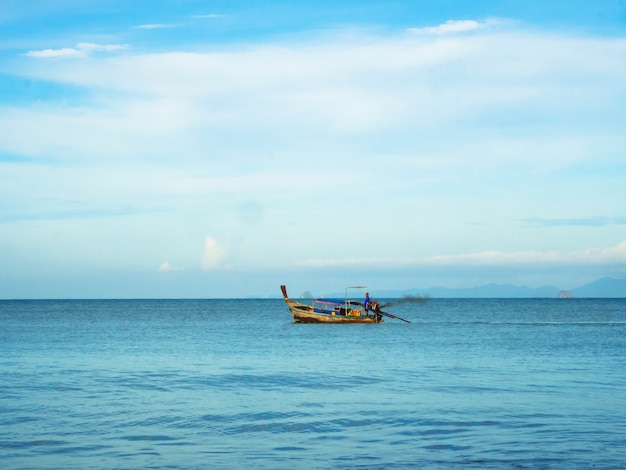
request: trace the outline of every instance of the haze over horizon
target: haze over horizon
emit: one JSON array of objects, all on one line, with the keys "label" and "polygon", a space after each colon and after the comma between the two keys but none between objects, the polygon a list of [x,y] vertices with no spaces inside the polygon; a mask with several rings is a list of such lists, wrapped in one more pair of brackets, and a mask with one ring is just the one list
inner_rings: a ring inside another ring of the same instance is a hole
[{"label": "haze over horizon", "polygon": [[467,288],[493,283],[573,289],[604,277],[626,278],[626,3],[613,1],[485,1],[389,2],[372,1],[260,2],[75,0],[61,2],[4,0],[0,6],[0,298],[119,298],[275,296],[281,283],[295,293],[341,291],[346,285],[365,284],[380,290],[440,287]]}]

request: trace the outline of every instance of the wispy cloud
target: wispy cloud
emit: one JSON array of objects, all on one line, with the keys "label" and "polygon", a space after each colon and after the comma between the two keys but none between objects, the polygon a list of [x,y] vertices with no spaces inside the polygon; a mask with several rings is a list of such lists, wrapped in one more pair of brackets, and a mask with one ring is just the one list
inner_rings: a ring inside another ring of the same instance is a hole
[{"label": "wispy cloud", "polygon": [[56,221],[82,219],[80,220],[126,217],[135,216],[143,212],[137,209],[129,207],[104,209],[100,208],[69,209],[59,210],[52,209],[42,204],[40,208],[31,212],[20,212],[0,211],[0,222],[7,221]]},{"label": "wispy cloud", "polygon": [[[0,115],[0,136],[7,152],[46,155],[53,149],[62,149],[64,157],[112,155],[170,155],[181,141],[187,151],[178,158],[199,158],[210,147],[229,141],[224,151],[246,158],[255,140],[275,139],[280,153],[289,154],[304,141],[332,143],[343,137],[362,136],[364,143],[378,141],[388,149],[384,159],[411,170],[477,168],[489,172],[503,166],[520,165],[540,171],[557,169],[588,158],[591,151],[610,159],[610,149],[623,144],[623,137],[610,130],[610,118],[598,133],[568,131],[583,122],[596,123],[618,103],[610,90],[622,89],[624,43],[620,40],[571,40],[513,30],[489,39],[479,35],[426,41],[416,36],[360,38],[344,43],[326,39],[317,43],[269,44],[221,52],[130,54],[113,57],[94,56],[88,61],[34,65],[28,72],[35,78],[69,84],[99,93],[108,93],[98,107],[5,109]],[[85,57],[97,51],[116,51],[127,46],[79,44],[76,48],[30,52],[31,57]],[[486,28],[490,21],[448,22],[445,29],[464,30]],[[18,130],[35,124],[40,131],[34,140]],[[341,163],[328,152],[314,152],[331,164]],[[515,120],[516,126],[494,129],[501,120]],[[572,100],[571,87],[585,100]],[[70,140],[64,131],[70,127],[75,130]],[[527,123],[535,127],[530,138]],[[465,151],[458,151],[461,136]],[[549,126],[558,121],[557,133]],[[110,98],[117,91],[121,99]]]},{"label": "wispy cloud", "polygon": [[471,20],[450,20],[440,25],[420,28],[408,28],[407,31],[414,34],[441,35],[445,34],[464,33],[493,27],[501,25],[505,23],[505,20],[495,19],[488,19],[483,21]]},{"label": "wispy cloud", "polygon": [[553,265],[616,265],[626,262],[626,240],[613,247],[605,248],[589,249],[569,252],[553,251],[541,252],[543,251],[513,252],[509,253],[493,251],[452,256],[437,256],[425,259],[426,264],[453,266],[457,264],[464,265],[489,266],[515,266],[540,264]]},{"label": "wispy cloud", "polygon": [[90,56],[95,53],[102,52],[115,52],[128,49],[128,46],[123,44],[109,44],[103,45],[91,43],[79,43],[76,47],[72,48],[50,49],[35,51],[30,51],[26,53],[26,56],[43,59],[56,58],[85,58]]},{"label": "wispy cloud", "polygon": [[517,267],[535,265],[565,266],[570,265],[620,265],[626,262],[626,240],[612,248],[582,250],[569,252],[551,251],[503,252],[491,251],[454,255],[444,255],[419,258],[360,258],[338,259],[311,259],[298,264],[300,266],[314,268],[349,268],[364,267],[388,269],[393,268],[428,267],[459,267],[463,266],[484,267]]},{"label": "wispy cloud", "polygon": [[135,26],[136,29],[145,29],[149,30],[154,29],[169,29],[178,28],[184,26],[183,24],[177,23],[156,23],[152,24],[144,24]]},{"label": "wispy cloud", "polygon": [[[169,29],[182,28],[189,25],[189,23],[150,23],[146,24],[142,24],[134,26],[135,29],[153,30],[160,29]],[[226,17],[228,15],[218,14],[204,14],[200,15],[194,15],[190,18],[193,20],[214,20]]]},{"label": "wispy cloud", "polygon": [[533,227],[566,227],[570,226],[591,227],[604,227],[610,225],[626,225],[626,216],[622,217],[597,217],[575,218],[529,218],[520,220],[527,225]]},{"label": "wispy cloud", "polygon": [[164,261],[159,267],[159,272],[164,272],[179,271],[184,270],[182,269],[184,268],[171,265],[168,261]]}]

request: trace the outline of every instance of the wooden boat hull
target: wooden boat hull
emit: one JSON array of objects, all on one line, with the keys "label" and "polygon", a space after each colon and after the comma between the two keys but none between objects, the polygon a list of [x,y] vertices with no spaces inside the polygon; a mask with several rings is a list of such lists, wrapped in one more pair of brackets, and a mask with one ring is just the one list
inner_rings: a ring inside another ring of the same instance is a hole
[{"label": "wooden boat hull", "polygon": [[317,323],[340,324],[375,324],[384,322],[381,315],[362,315],[358,309],[351,309],[347,311],[343,310],[340,312],[326,313],[316,312],[313,307],[290,299],[286,294],[286,290],[283,290],[285,301],[293,317],[295,323]]},{"label": "wooden boat hull", "polygon": [[302,311],[295,308],[290,308],[295,323],[324,323],[335,324],[344,323],[346,324],[351,323],[353,324],[358,323],[362,324],[367,323],[383,323],[382,319],[375,316],[359,316],[337,315],[321,314],[310,312]]}]

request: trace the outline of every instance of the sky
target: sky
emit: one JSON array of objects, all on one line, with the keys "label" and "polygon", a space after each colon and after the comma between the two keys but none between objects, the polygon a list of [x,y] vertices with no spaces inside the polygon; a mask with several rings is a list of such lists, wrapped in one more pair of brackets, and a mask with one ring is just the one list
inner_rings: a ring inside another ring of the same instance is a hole
[{"label": "sky", "polygon": [[372,294],[389,289],[464,288],[493,283],[571,289],[605,276],[626,278],[626,0],[575,1],[451,0],[411,1],[73,0],[3,0],[0,4],[0,298],[214,298],[279,296],[281,283],[293,294],[339,292],[347,285],[367,284]]}]

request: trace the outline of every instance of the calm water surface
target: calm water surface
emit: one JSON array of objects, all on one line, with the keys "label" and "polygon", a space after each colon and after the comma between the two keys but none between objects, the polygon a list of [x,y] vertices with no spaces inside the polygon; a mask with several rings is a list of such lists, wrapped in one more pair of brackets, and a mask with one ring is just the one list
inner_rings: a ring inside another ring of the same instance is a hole
[{"label": "calm water surface", "polygon": [[283,300],[0,301],[0,467],[9,469],[128,468],[268,468],[626,468],[626,300],[436,300],[417,305],[404,304],[388,311],[412,321],[411,325],[392,320],[380,325],[293,325]]}]

